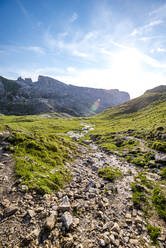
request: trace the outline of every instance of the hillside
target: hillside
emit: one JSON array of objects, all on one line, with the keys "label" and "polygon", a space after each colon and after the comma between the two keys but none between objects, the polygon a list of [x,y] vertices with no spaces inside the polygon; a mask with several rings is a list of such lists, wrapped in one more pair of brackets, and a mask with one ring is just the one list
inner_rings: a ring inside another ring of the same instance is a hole
[{"label": "hillside", "polygon": [[0,159],[1,181],[0,230],[1,236],[0,247],[48,247],[55,248],[72,247],[76,248],[99,247],[119,247],[140,248],[165,247],[166,237],[166,100],[166,93],[161,86],[146,92],[142,96],[117,106],[112,107],[97,115],[90,117],[83,117],[77,118],[57,113],[52,113],[28,116],[0,116],[0,138],[1,142],[0,151]]},{"label": "hillside", "polygon": [[[131,142],[131,149],[136,148],[135,146],[140,146],[139,139],[144,140],[140,142],[142,142],[148,147],[158,150],[162,152],[166,152],[166,91],[163,90],[164,86],[160,86],[156,88],[148,91],[143,95],[135,99],[129,101],[123,104],[108,109],[102,113],[91,118],[91,122],[97,126],[94,133],[99,144],[109,150],[114,151],[119,153],[117,154],[123,156],[129,161],[133,161],[137,156],[137,161],[140,154],[140,163],[144,164],[144,159],[138,148],[138,155],[136,151],[134,156],[130,150],[127,146]],[[152,164],[155,162],[151,160]],[[162,87],[162,91],[160,90]]]},{"label": "hillside", "polygon": [[128,93],[120,91],[116,89],[110,90],[99,89],[84,87],[79,87],[72,85],[68,85],[49,77],[39,76],[37,82],[33,82],[30,78],[23,79],[19,78],[15,81],[6,79],[0,76],[0,112],[4,114],[14,114],[18,115],[29,114],[35,114],[42,113],[57,112],[61,113],[62,112],[67,113],[74,116],[83,116],[92,115],[100,112],[104,110],[109,107],[122,103],[130,99],[130,97]]}]

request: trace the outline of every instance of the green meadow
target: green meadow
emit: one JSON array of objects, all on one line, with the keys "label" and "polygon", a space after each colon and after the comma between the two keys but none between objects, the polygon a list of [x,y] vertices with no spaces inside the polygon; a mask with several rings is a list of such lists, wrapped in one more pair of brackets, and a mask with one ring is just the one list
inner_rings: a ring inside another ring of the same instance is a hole
[{"label": "green meadow", "polygon": [[77,145],[68,137],[67,132],[72,130],[77,131],[80,129],[80,121],[70,118],[60,118],[55,113],[52,118],[39,116],[0,116],[0,131],[9,130],[10,132],[10,136],[7,140],[11,143],[9,149],[13,152],[13,156],[16,161],[15,170],[15,176],[22,179],[22,184],[26,184],[30,189],[34,189],[42,194],[58,191],[66,183],[70,181],[70,173],[64,166],[65,162],[73,160],[74,157],[77,153]]},{"label": "green meadow", "polygon": [[[114,153],[132,163],[143,168],[148,166],[155,167],[156,163],[154,159],[155,154],[152,152],[156,150],[166,152],[166,141],[160,138],[166,133],[166,92],[148,92],[142,96],[120,105],[108,109],[102,113],[95,116],[79,118],[65,117],[63,115],[55,113],[47,115],[21,116],[0,116],[0,131],[9,130],[11,136],[7,139],[10,143],[10,149],[13,153],[13,156],[16,161],[15,170],[16,177],[21,177],[22,183],[28,185],[29,189],[34,189],[43,194],[59,190],[62,186],[70,180],[70,173],[65,166],[65,162],[73,160],[77,153],[77,142],[68,137],[67,132],[71,131],[78,132],[82,129],[81,122],[92,124],[95,128],[79,140],[81,143],[83,139],[91,139],[108,152]],[[164,176],[165,171],[162,171]]]}]

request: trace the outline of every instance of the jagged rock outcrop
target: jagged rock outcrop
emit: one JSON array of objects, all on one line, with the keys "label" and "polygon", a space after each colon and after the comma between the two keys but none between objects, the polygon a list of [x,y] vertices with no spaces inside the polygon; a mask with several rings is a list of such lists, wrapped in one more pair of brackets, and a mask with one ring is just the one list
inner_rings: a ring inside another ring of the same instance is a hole
[{"label": "jagged rock outcrop", "polygon": [[29,78],[22,79],[20,76],[16,81],[6,79],[0,76],[0,112],[6,114],[33,114],[49,112],[64,112],[76,116],[82,116],[91,115],[102,111],[109,107],[117,105],[129,100],[131,98],[127,92],[122,92],[117,89],[110,90],[98,89],[86,87],[80,87],[72,85],[68,85],[52,78],[43,76],[39,76],[37,82],[34,82]]}]

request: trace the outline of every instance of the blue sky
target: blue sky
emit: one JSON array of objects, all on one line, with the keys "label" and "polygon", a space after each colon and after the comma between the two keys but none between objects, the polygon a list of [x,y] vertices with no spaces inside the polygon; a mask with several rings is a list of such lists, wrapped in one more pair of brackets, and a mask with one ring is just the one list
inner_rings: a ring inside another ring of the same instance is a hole
[{"label": "blue sky", "polygon": [[116,88],[127,91],[134,97],[140,95],[147,89],[166,83],[166,0],[0,0],[0,14],[1,18],[0,27],[0,75],[10,78],[15,79],[19,76],[26,77],[32,77],[33,81],[37,79],[38,75],[46,75],[60,80],[64,82],[80,86],[85,86],[109,89]]}]

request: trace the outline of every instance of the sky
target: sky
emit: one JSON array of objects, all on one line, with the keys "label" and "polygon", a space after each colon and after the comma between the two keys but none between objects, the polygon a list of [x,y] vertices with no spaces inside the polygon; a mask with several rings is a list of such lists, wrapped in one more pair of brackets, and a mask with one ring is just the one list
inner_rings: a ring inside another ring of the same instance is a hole
[{"label": "sky", "polygon": [[35,82],[39,75],[43,75],[52,77],[68,84],[98,88],[111,89],[117,89],[129,92],[132,98],[136,97],[144,93],[146,90],[162,84],[166,84],[166,0],[0,0],[0,14],[1,18],[0,25],[0,75],[11,79],[15,79],[20,76],[24,77],[31,77]]}]

